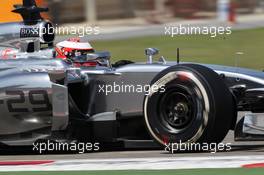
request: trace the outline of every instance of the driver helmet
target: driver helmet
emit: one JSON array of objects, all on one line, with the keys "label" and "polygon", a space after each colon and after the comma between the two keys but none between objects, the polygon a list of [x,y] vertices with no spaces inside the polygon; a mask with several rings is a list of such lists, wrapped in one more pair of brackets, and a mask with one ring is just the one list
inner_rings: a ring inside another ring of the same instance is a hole
[{"label": "driver helmet", "polygon": [[70,59],[70,60],[75,57],[82,56],[80,55],[85,55],[89,53],[93,53],[95,52],[93,48],[90,44],[89,42],[82,42],[81,43],[80,38],[70,38],[69,40],[63,41],[56,44],[56,56],[57,58],[65,60]]}]

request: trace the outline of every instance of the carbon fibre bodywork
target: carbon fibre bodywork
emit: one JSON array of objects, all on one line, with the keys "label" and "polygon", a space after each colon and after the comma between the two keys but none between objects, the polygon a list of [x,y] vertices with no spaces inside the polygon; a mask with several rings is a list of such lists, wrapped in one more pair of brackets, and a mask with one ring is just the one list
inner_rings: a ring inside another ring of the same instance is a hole
[{"label": "carbon fibre bodywork", "polygon": [[[52,135],[59,131],[63,133],[73,132],[71,130],[80,130],[79,125],[84,125],[87,134],[84,138],[90,138],[92,133],[97,136],[99,140],[116,140],[127,137],[133,137],[137,139],[147,139],[147,132],[143,133],[138,131],[144,130],[143,113],[143,103],[145,95],[145,91],[108,92],[99,89],[108,85],[131,86],[144,86],[149,85],[151,81],[158,73],[167,68],[178,63],[175,62],[147,64],[143,63],[130,64],[117,68],[104,67],[82,68],[74,68],[63,61],[52,59],[48,59],[26,58],[28,59],[4,60],[0,60],[0,77],[1,81],[0,85],[1,89],[0,104],[1,117],[0,130],[0,142],[9,145],[28,145],[40,139],[49,139],[54,140],[59,139]],[[203,65],[212,69],[221,75],[230,89],[238,85],[246,85],[244,91],[249,97],[252,90],[262,90],[264,83],[264,73],[246,69],[214,65]],[[98,131],[90,125],[99,123],[99,128],[102,123],[108,124],[113,121],[123,123],[126,128],[126,132],[122,133],[122,127],[114,129],[111,123],[110,130],[115,130],[114,134],[109,132],[107,127],[105,128],[109,135],[104,135],[102,131]],[[238,103],[238,109],[243,110],[254,111],[250,104],[242,104],[243,98]],[[73,138],[63,138],[66,139],[73,139],[78,138],[84,134],[80,132],[80,136],[73,136]],[[132,125],[133,121],[138,122],[137,126]],[[253,104],[258,102],[255,96]],[[258,108],[258,113],[262,111]],[[114,136],[116,138],[109,139]]]},{"label": "carbon fibre bodywork", "polygon": [[[60,132],[66,133],[78,130],[80,125],[84,125],[77,136],[62,139],[88,138],[95,136],[101,141],[116,140],[123,138],[149,139],[146,132],[139,132],[144,129],[143,112],[143,103],[145,95],[145,91],[141,91],[129,90],[116,92],[112,91],[106,94],[106,89],[100,91],[100,87],[105,87],[108,85],[124,86],[128,85],[132,87],[149,85],[151,81],[158,73],[167,68],[177,64],[176,62],[146,64],[142,63],[131,64],[115,68],[97,66],[92,68],[75,68],[61,60],[37,58],[24,58],[26,59],[6,60],[0,60],[0,67],[1,90],[0,103],[1,118],[0,129],[0,141],[5,144],[10,145],[29,145],[40,139],[49,139],[56,140],[56,137],[53,138],[53,133]],[[246,69],[214,65],[204,65],[216,71],[224,80],[230,89],[235,90],[237,85],[245,85],[244,94],[238,102],[238,108],[242,111],[264,112],[262,100],[264,81],[264,73]],[[99,123],[98,127],[103,123],[110,126],[105,128],[107,132],[98,131],[93,125]],[[119,122],[123,124],[120,128],[114,126],[112,122]],[[109,133],[107,128],[111,128],[115,133]],[[252,91],[259,92],[254,97]],[[253,106],[254,103],[258,103],[260,107]],[[123,132],[122,126],[126,127],[126,132]],[[133,122],[138,123],[135,127]],[[86,133],[84,137],[82,133]]]},{"label": "carbon fibre bodywork", "polygon": [[[31,142],[36,139],[40,139],[51,134],[52,130],[62,129],[67,127],[67,122],[65,125],[65,121],[68,121],[68,110],[61,111],[57,110],[52,110],[55,106],[59,104],[64,107],[65,103],[60,103],[60,99],[55,96],[63,95],[64,97],[63,101],[67,102],[67,92],[65,87],[51,81],[51,77],[59,72],[64,74],[65,68],[65,64],[57,60],[18,59],[16,60],[0,60],[0,75],[1,79],[0,86],[0,105],[1,117],[0,130],[2,143],[14,145],[21,144],[21,138],[24,138],[22,144],[26,144],[26,142]],[[56,116],[60,117],[61,123],[56,126]]]}]

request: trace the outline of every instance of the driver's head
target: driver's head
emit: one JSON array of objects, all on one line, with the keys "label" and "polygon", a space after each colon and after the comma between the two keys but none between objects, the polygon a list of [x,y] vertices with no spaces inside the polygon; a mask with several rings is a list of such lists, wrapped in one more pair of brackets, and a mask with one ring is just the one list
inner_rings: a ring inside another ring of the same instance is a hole
[{"label": "driver's head", "polygon": [[62,60],[70,59],[83,55],[85,55],[89,53],[94,53],[94,49],[93,48],[90,44],[91,43],[85,42],[80,42],[80,38],[72,38],[66,41],[63,41],[56,44],[56,48],[57,58],[64,59]]}]

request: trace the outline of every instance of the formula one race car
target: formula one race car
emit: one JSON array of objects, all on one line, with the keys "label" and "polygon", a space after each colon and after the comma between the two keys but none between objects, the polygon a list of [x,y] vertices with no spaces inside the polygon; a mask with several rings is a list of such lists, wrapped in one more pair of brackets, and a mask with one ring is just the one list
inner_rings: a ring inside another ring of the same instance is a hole
[{"label": "formula one race car", "polygon": [[[156,62],[153,57],[158,53],[158,49],[150,48],[146,49],[147,63],[132,63],[128,61],[121,61],[113,65],[110,62],[110,54],[106,52],[94,52],[74,57],[72,63],[61,59],[56,59],[53,45],[55,33],[43,32],[48,30],[53,24],[42,19],[39,13],[47,9],[37,7],[34,0],[24,0],[24,5],[16,5],[14,12],[22,14],[24,21],[20,23],[0,24],[1,59],[0,64],[0,141],[3,145],[14,146],[29,145],[40,140],[51,140],[56,142],[65,141],[96,141],[104,143],[121,142],[128,146],[134,143],[147,143],[144,141],[154,141],[162,145],[181,142],[196,143],[218,143],[222,141],[230,130],[235,130],[236,140],[264,140],[264,73],[252,70],[214,65],[203,65],[190,63],[168,62],[162,57]],[[249,111],[241,121],[237,122],[237,115],[239,111]]]}]

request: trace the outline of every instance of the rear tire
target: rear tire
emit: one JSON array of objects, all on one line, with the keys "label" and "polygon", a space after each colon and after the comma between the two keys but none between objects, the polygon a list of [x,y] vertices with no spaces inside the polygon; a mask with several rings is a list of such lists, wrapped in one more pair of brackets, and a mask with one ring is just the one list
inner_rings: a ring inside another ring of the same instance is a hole
[{"label": "rear tire", "polygon": [[[204,66],[193,64],[184,64],[170,67],[157,75],[153,80],[151,84],[150,95],[146,96],[144,102],[144,114],[145,120],[148,130],[153,138],[158,142],[163,145],[170,143],[220,143],[225,137],[230,129],[235,112],[235,106],[232,95],[228,88],[218,74],[212,70]],[[158,89],[153,86],[157,86],[161,89],[154,93],[153,89]]]}]

